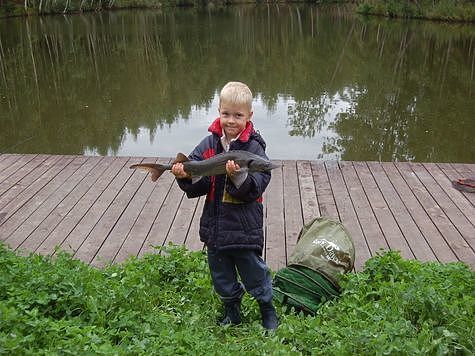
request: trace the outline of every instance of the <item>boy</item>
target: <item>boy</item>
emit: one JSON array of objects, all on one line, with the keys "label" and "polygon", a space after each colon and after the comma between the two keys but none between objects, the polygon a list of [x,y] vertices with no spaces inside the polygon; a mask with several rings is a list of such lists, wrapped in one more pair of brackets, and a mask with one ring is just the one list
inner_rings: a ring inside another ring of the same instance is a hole
[{"label": "boy", "polygon": [[[181,163],[174,164],[172,170],[181,189],[191,198],[208,194],[200,221],[200,239],[207,247],[208,262],[214,287],[224,305],[224,317],[218,322],[222,325],[236,325],[241,323],[240,305],[245,289],[259,302],[263,326],[268,330],[275,330],[278,325],[278,318],[272,302],[272,283],[269,270],[261,257],[263,246],[263,218],[262,195],[271,178],[270,172],[252,173],[241,171],[239,165],[230,160],[226,165],[226,175],[207,177],[191,177],[185,172]],[[203,160],[219,153],[231,150],[246,150],[266,158],[264,139],[253,129],[252,118],[252,94],[247,85],[239,82],[229,82],[222,89],[218,108],[219,116],[208,129],[212,134],[202,140],[189,156],[190,160]],[[242,282],[238,281],[237,271]]]}]

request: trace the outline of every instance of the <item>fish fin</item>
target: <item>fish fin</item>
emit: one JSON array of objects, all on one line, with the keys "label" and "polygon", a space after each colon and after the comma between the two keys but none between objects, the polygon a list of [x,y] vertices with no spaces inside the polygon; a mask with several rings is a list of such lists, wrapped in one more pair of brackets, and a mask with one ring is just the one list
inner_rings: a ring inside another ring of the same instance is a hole
[{"label": "fish fin", "polygon": [[186,155],[182,153],[178,153],[173,163],[181,163],[189,161],[188,157]]},{"label": "fish fin", "polygon": [[154,182],[158,180],[158,179],[162,174],[165,170],[161,165],[150,163],[144,163],[140,164],[135,164],[129,167],[132,169],[139,169],[144,170],[150,173],[152,182]]},{"label": "fish fin", "polygon": [[198,176],[190,178],[192,179],[192,184],[194,184],[203,178],[202,176]]},{"label": "fish fin", "polygon": [[247,178],[249,169],[246,167],[242,167],[231,177],[230,178],[230,179],[233,183],[237,189],[239,189]]}]

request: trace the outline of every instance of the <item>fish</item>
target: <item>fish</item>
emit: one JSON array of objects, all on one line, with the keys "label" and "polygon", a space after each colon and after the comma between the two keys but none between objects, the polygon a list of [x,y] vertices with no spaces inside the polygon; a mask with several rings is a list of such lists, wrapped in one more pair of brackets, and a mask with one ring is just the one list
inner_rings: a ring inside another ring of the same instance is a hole
[{"label": "fish", "polygon": [[174,163],[183,163],[184,171],[188,174],[193,177],[214,176],[219,175],[226,174],[226,165],[227,161],[232,160],[240,166],[240,171],[245,172],[267,172],[280,166],[273,163],[269,160],[247,151],[238,150],[234,150],[215,155],[207,159],[200,161],[189,160],[187,156],[182,153],[178,153],[175,160],[170,164],[143,163],[131,165],[130,169],[140,169],[151,173],[151,179],[154,183],[166,170],[171,170]]}]

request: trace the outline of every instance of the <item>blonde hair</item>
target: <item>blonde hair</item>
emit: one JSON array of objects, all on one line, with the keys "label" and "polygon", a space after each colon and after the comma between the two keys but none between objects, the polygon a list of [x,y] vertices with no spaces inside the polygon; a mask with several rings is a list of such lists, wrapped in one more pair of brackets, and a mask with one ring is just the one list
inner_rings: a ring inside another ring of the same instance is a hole
[{"label": "blonde hair", "polygon": [[252,108],[252,99],[253,101],[252,92],[246,84],[239,82],[228,82],[221,90],[219,99],[220,101],[220,107],[222,102],[242,105],[246,105],[251,112]]}]

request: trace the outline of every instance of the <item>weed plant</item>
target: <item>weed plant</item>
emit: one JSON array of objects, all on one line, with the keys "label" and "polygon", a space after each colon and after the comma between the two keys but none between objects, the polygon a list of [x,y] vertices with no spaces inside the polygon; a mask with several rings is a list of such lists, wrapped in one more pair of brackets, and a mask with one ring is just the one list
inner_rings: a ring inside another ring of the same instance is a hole
[{"label": "weed plant", "polygon": [[414,18],[448,21],[471,22],[475,22],[475,4],[473,0],[419,0],[415,1],[411,0],[358,0],[357,12],[366,15],[380,15],[389,17]]},{"label": "weed plant", "polygon": [[88,266],[63,252],[53,259],[39,255],[19,256],[0,244],[0,354],[191,354],[256,354],[283,355],[314,354],[329,355],[386,354],[408,355],[471,354],[475,353],[475,273],[461,263],[438,264],[404,260],[395,251],[379,255],[367,261],[364,272],[348,274],[341,280],[344,291],[341,297],[324,305],[315,316],[297,314],[283,306],[278,306],[281,324],[275,334],[267,336],[260,325],[257,303],[246,296],[243,303],[243,325],[236,327],[218,327],[215,322],[221,310],[220,302],[212,290],[205,255],[201,252],[190,252],[181,247],[170,247],[162,254],[151,254],[139,259],[132,258],[123,264],[109,266],[100,270]]},{"label": "weed plant", "polygon": [[[263,3],[263,0],[86,0],[0,0],[0,17],[33,15],[77,13],[115,9],[126,9],[141,8],[150,9],[172,7],[200,7],[207,6],[211,8],[240,4],[252,3],[257,4]],[[366,15],[379,15],[391,17],[416,18],[462,22],[475,22],[475,7],[474,0],[355,0],[320,0],[318,1],[306,1],[319,4],[330,3],[357,3],[357,12]],[[278,3],[279,1],[272,0],[268,2]]]}]

